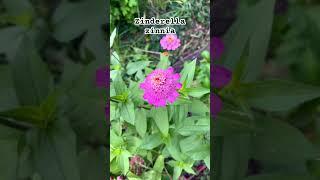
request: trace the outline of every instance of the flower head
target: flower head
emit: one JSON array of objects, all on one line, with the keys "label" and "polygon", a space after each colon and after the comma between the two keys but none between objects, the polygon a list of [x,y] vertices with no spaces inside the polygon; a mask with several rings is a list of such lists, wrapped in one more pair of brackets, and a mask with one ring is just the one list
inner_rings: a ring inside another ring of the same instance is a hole
[{"label": "flower head", "polygon": [[143,98],[150,104],[155,106],[156,107],[162,107],[166,106],[167,102],[172,103],[174,103],[179,96],[179,94],[177,90],[181,88],[182,87],[181,83],[179,83],[180,76],[178,73],[174,73],[174,71],[172,67],[170,67],[166,70],[161,69],[157,69],[150,73],[142,83],[140,84],[140,88],[144,90],[144,93]]},{"label": "flower head", "polygon": [[163,49],[168,50],[175,50],[181,45],[181,41],[180,40],[177,36],[176,34],[167,34],[167,35],[163,37],[160,41],[160,43]]}]

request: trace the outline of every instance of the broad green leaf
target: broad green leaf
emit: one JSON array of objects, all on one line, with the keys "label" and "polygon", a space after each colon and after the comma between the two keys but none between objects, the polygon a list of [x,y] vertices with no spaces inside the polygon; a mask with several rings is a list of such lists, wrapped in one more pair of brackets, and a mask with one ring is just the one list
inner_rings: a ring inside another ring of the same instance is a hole
[{"label": "broad green leaf", "polygon": [[12,75],[10,69],[9,65],[0,65],[0,82],[1,80],[0,87],[0,112],[3,111],[13,108],[18,106],[18,102],[13,85]]},{"label": "broad green leaf", "polygon": [[142,179],[145,180],[150,180],[161,179],[161,175],[155,171],[154,170],[150,170],[146,172],[142,175]]},{"label": "broad green leaf", "polygon": [[67,89],[71,88],[75,81],[78,77],[81,72],[84,68],[80,63],[77,63],[70,59],[66,57],[64,58],[66,58],[63,65],[63,71],[61,77],[61,81],[60,79],[59,86],[60,86]]},{"label": "broad green leaf", "polygon": [[198,86],[200,87],[195,87],[186,89],[187,92],[189,96],[196,97],[194,98],[199,98],[209,93],[210,93],[210,89],[202,87]]},{"label": "broad green leaf", "polygon": [[170,65],[169,57],[164,55],[161,53],[160,56],[160,60],[156,68],[157,69],[167,69]]},{"label": "broad green leaf", "polygon": [[99,147],[101,148],[94,149],[90,148],[86,148],[85,150],[81,151],[78,157],[79,166],[81,178],[81,180],[103,179],[106,179],[106,172],[107,166],[106,161],[107,159],[106,154],[107,150],[103,147]]},{"label": "broad green leaf", "polygon": [[206,104],[199,100],[195,99],[191,101],[193,102],[189,105],[189,111],[194,115],[204,116],[205,114],[209,112],[209,108]]},{"label": "broad green leaf", "polygon": [[190,87],[192,82],[193,82],[196,66],[196,60],[193,60],[193,61],[186,63],[185,64],[183,69],[180,74],[181,74],[181,77],[180,82],[185,86],[183,87],[188,88]]},{"label": "broad green leaf", "polygon": [[[12,61],[16,53],[19,49],[21,43],[25,34],[26,30],[24,27],[16,26],[9,26],[11,27],[3,28],[0,31],[0,51],[1,53],[5,53],[7,56],[9,61]],[[6,42],[10,42],[9,44]]]},{"label": "broad green leaf", "polygon": [[39,173],[44,179],[49,180],[79,180],[80,178],[77,160],[76,140],[76,136],[68,123],[68,119],[58,119],[60,120],[55,122],[52,127],[51,127],[45,131],[35,129],[29,132],[28,133],[28,143],[32,147],[34,154],[34,159],[33,159],[35,171]]},{"label": "broad green leaf", "polygon": [[18,122],[30,124],[39,127],[44,128],[45,126],[46,120],[44,114],[39,107],[29,106],[25,106],[21,107],[5,111],[1,112],[0,113],[0,117],[11,118]]},{"label": "broad green leaf", "polygon": [[87,31],[93,27],[98,27],[106,22],[105,17],[106,10],[106,6],[105,1],[100,0],[92,2],[90,1],[85,1],[77,3],[73,3],[67,2],[60,3],[60,6],[56,10],[53,16],[54,32],[54,37],[58,40],[63,42],[67,42],[74,39]]},{"label": "broad green leaf", "polygon": [[163,108],[154,108],[151,110],[152,116],[154,120],[154,121],[161,132],[164,136],[167,136],[169,131],[169,125],[168,112],[166,107],[161,107]]},{"label": "broad green leaf", "polygon": [[222,63],[229,69],[233,70],[240,59],[246,46],[250,36],[253,31],[252,23],[254,16],[252,16],[253,9],[247,9],[247,10],[240,14],[236,21],[233,24],[225,36],[224,40],[226,48],[225,56],[223,56]]},{"label": "broad green leaf", "polygon": [[89,28],[87,34],[84,39],[82,44],[81,45],[82,55],[87,58],[89,58],[85,56],[89,54],[87,53],[92,53],[90,54],[94,55],[93,59],[98,61],[102,63],[106,63],[106,60],[110,58],[107,56],[107,52],[106,47],[107,49],[107,42],[106,44],[104,33],[99,26],[95,27]]},{"label": "broad green leaf", "polygon": [[147,136],[145,136],[142,141],[142,143],[140,147],[142,149],[150,150],[153,149],[163,143],[161,136],[161,134],[157,133]]},{"label": "broad green leaf", "polygon": [[15,88],[18,99],[21,105],[39,105],[46,98],[49,93],[50,89],[52,86],[52,80],[50,74],[46,65],[42,60],[31,40],[25,36],[23,40],[18,49],[19,53],[17,53],[15,57],[10,66],[12,70],[14,83]]},{"label": "broad green leaf", "polygon": [[[73,3],[67,2],[60,3],[60,6],[56,10],[53,16],[54,32],[54,37],[58,40],[63,42],[67,42],[79,36],[87,31],[93,27],[97,27],[97,28],[105,22],[105,9],[106,11],[105,1],[99,0],[94,3],[89,1],[85,1],[77,3]],[[89,13],[82,13],[87,12]]]},{"label": "broad green leaf", "polygon": [[122,137],[118,136],[114,131],[112,128],[110,131],[110,144],[114,147],[121,147],[119,146],[123,145],[124,141]]},{"label": "broad green leaf", "polygon": [[119,157],[117,157],[117,160],[121,170],[123,174],[126,174],[129,170],[129,161],[130,153],[126,151],[123,151]]},{"label": "broad green leaf", "polygon": [[280,174],[264,174],[260,175],[250,176],[242,180],[316,180],[316,178],[311,176],[312,175],[304,174],[294,174],[296,173],[288,174],[282,174],[278,173]]},{"label": "broad green leaf", "polygon": [[116,36],[117,32],[117,29],[115,28],[112,33],[110,37],[110,48],[113,46],[114,40]]},{"label": "broad green leaf", "polygon": [[174,167],[173,179],[179,179],[179,177],[181,174],[183,169],[179,167]]},{"label": "broad green leaf", "polygon": [[130,75],[131,75],[137,72],[142,70],[147,67],[150,63],[150,61],[138,61],[136,62],[129,62],[127,66],[127,74]]},{"label": "broad green leaf", "polygon": [[[73,127],[76,132],[83,141],[92,142],[107,143],[107,136],[108,128],[106,125],[105,107],[106,105],[107,94],[105,89],[97,88],[95,85],[95,80],[96,70],[106,65],[99,62],[94,61],[85,67],[84,67],[80,74],[71,87],[68,92],[68,98],[65,104],[71,106],[70,110],[66,111],[65,113],[71,121]],[[90,136],[87,135],[90,134]]]},{"label": "broad green leaf", "polygon": [[159,155],[153,167],[153,170],[161,174],[163,170],[164,166],[164,156],[160,155]]},{"label": "broad green leaf", "polygon": [[202,140],[201,136],[197,135],[192,135],[190,136],[185,138],[181,140],[179,144],[180,144],[180,147],[181,151],[185,153],[190,151],[202,145],[201,140]]},{"label": "broad green leaf", "polygon": [[10,180],[14,180],[18,177],[16,177],[16,172],[18,157],[18,143],[17,139],[9,139],[3,140],[5,139],[0,139],[0,147],[1,145],[0,152],[1,156],[0,169],[0,178],[3,179]]},{"label": "broad green leaf", "polygon": [[254,25],[253,29],[254,29],[253,33],[250,38],[249,45],[249,53],[248,60],[246,63],[246,67],[242,76],[245,81],[252,81],[257,79],[261,72],[269,46],[268,46],[272,28],[274,12],[275,0],[270,0],[268,1],[260,1],[254,8],[253,14],[254,18],[254,22],[250,23]]},{"label": "broad green leaf", "polygon": [[208,156],[204,159],[204,161],[208,169],[209,168],[210,169],[211,168],[210,163],[210,155]]},{"label": "broad green leaf", "polygon": [[[246,177],[249,158],[250,158],[250,136],[246,134],[235,134],[237,135],[232,135],[224,137],[223,140],[222,148],[223,150],[220,158],[221,158],[222,161],[218,164],[216,164],[216,167],[219,167],[220,173],[218,177],[223,180],[244,179],[242,178]],[[213,147],[217,148],[219,147],[215,146]],[[217,161],[214,161],[214,165],[215,163]]]},{"label": "broad green leaf", "polygon": [[0,179],[11,180],[16,180],[17,178],[17,173],[16,171],[18,167],[18,142],[20,134],[17,130],[10,128],[9,127],[0,125],[0,153],[1,157],[0,166]]},{"label": "broad green leaf", "polygon": [[126,93],[127,93],[128,90],[126,85],[123,80],[120,73],[116,76],[116,77],[114,81],[112,82],[116,93],[118,95],[122,95]]},{"label": "broad green leaf", "polygon": [[33,13],[34,9],[33,10],[33,6],[29,1],[11,0],[3,0],[3,3],[7,11],[6,12],[13,16],[16,16],[27,13]]},{"label": "broad green leaf", "polygon": [[147,124],[146,111],[143,109],[137,109],[135,113],[136,117],[135,118],[135,126],[137,131],[141,137],[144,137],[147,130]]},{"label": "broad green leaf", "polygon": [[247,101],[251,105],[257,108],[270,111],[283,111],[288,110],[295,107],[304,102],[320,97],[320,88],[314,86],[298,83],[280,80],[270,80],[268,81],[263,81],[245,84],[243,84],[237,89],[237,93]]},{"label": "broad green leaf", "polygon": [[177,128],[177,132],[182,135],[185,136],[193,135],[198,134],[202,134],[209,133],[210,127],[210,119],[207,117],[187,117],[183,122],[181,126]]},{"label": "broad green leaf", "polygon": [[123,119],[127,122],[133,125],[135,124],[135,113],[134,106],[133,102],[129,101],[128,102],[122,103],[121,104],[119,108],[120,108],[120,113]]},{"label": "broad green leaf", "polygon": [[222,136],[233,135],[241,133],[243,133],[258,132],[259,130],[254,124],[252,119],[245,114],[236,111],[232,112],[227,111],[220,114],[219,115],[213,126],[213,129],[212,129],[214,136]]},{"label": "broad green leaf", "polygon": [[257,126],[261,129],[263,129],[263,131],[253,136],[253,142],[252,146],[253,150],[253,157],[258,160],[269,162],[284,163],[292,163],[301,161],[305,161],[308,159],[316,158],[317,154],[312,143],[297,129],[284,122],[277,120],[263,118],[259,118],[256,122]]}]

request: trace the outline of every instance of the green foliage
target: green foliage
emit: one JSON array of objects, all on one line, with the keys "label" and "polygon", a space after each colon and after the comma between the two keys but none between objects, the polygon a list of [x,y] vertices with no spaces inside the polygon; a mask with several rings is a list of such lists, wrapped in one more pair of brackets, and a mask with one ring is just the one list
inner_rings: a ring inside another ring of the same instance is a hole
[{"label": "green foliage", "polygon": [[138,0],[125,0],[121,1],[117,0],[112,0],[111,3],[111,20],[114,21],[125,20],[129,22],[133,22],[133,20],[137,14],[138,10]]},{"label": "green foliage", "polygon": [[[181,72],[181,82],[184,86],[180,91],[180,97],[174,104],[159,108],[152,107],[143,100],[142,91],[138,86],[145,78],[148,73],[157,68],[166,69],[170,66],[169,56],[161,54],[159,59],[156,63],[151,62],[147,59],[134,59],[126,64],[117,63],[123,59],[120,53],[113,48],[111,52],[117,56],[111,63],[111,72],[115,73],[112,79],[111,86],[111,114],[113,114],[111,120],[111,143],[110,162],[111,166],[110,171],[114,176],[125,175],[130,179],[163,179],[170,178],[177,179],[183,173],[194,174],[193,166],[201,162],[205,162],[209,168],[210,146],[209,140],[210,126],[208,98],[209,89],[205,88],[196,80],[195,75],[198,70],[196,66],[196,60],[187,62]],[[138,176],[128,169],[128,164],[132,157],[137,155],[141,157],[146,161],[142,166],[144,172]],[[198,142],[196,147],[193,141]],[[111,41],[115,38],[112,34]],[[137,79],[137,74],[140,74]]]},{"label": "green foliage", "polygon": [[[13,1],[6,0],[1,2],[4,8],[1,12],[0,51],[2,59],[0,66],[1,82],[0,89],[0,142],[1,148],[0,179],[11,180],[36,179],[50,180],[93,179],[106,179],[107,129],[105,123],[105,113],[104,109],[106,96],[105,90],[94,87],[96,69],[105,66],[107,44],[104,40],[104,34],[101,25],[105,24],[105,1],[92,1],[71,2],[65,1],[56,4],[56,9],[49,2]],[[78,47],[74,49],[74,42],[78,38]],[[57,64],[64,65],[56,67]]]},{"label": "green foliage", "polygon": [[[272,38],[276,35],[274,31],[279,22],[273,22],[280,17],[273,16],[275,1],[261,1],[248,5],[245,0],[239,10],[239,17],[224,37],[226,44],[227,50],[219,63],[234,71],[231,83],[223,89],[214,91],[224,100],[224,109],[215,120],[212,131],[214,136],[214,146],[213,153],[215,173],[213,178],[219,180],[232,180],[297,179],[317,179],[319,170],[317,160],[319,155],[318,140],[311,139],[308,134],[318,133],[318,127],[310,128],[318,121],[308,120],[311,116],[317,116],[314,109],[318,107],[319,87],[291,80],[270,79],[263,71],[266,63],[266,58],[274,60],[273,56],[269,57],[268,53],[272,54],[275,52],[277,61],[284,64],[292,58],[300,58],[303,53],[297,49],[303,44],[291,42],[297,40],[290,35],[302,33],[296,30],[302,27],[291,28],[293,32],[279,28],[288,34],[281,34],[281,40]],[[306,59],[313,58],[310,53]],[[280,43],[278,48],[274,43]]]}]

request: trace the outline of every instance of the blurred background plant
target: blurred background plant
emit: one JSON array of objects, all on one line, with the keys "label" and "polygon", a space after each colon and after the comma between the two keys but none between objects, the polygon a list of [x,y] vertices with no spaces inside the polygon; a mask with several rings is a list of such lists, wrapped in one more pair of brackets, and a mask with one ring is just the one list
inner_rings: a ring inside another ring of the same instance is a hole
[{"label": "blurred background plant", "polygon": [[109,148],[105,112],[104,108],[106,103],[106,90],[97,88],[95,84],[95,71],[99,68],[105,66],[107,62],[106,19],[106,2],[102,0],[90,1],[54,1],[2,0],[0,4],[0,51],[1,55],[0,68],[0,142],[1,149],[0,179],[11,180],[42,179],[46,180],[95,179],[106,179],[107,165],[106,153]]},{"label": "blurred background plant", "polygon": [[[319,68],[319,32],[320,6],[319,1],[293,0],[276,0],[272,5],[271,1],[249,0],[237,1],[233,0],[221,1],[217,0],[213,9],[214,17],[211,18],[217,21],[215,35],[223,37],[227,47],[227,51],[222,59],[222,64],[233,70],[234,74],[233,81],[230,86],[218,93],[223,96],[225,106],[224,111],[217,120],[216,126],[217,136],[213,149],[219,149],[214,156],[217,173],[215,179],[246,179],[250,180],[271,179],[304,179],[311,180],[319,178],[319,102]],[[236,110],[240,111],[237,118]]]}]

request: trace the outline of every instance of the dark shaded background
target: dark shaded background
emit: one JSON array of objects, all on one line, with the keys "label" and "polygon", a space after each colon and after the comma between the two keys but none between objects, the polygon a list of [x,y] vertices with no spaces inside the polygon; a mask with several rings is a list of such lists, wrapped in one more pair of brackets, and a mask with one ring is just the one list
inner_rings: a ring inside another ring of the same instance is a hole
[{"label": "dark shaded background", "polygon": [[63,1],[17,0],[2,0],[0,4],[0,51],[1,55],[0,68],[0,180],[25,180],[34,179],[53,180],[106,179],[108,139],[105,112],[106,98],[107,94],[105,88],[97,88],[95,82],[95,72],[98,68],[106,66],[108,47],[106,22],[108,18],[107,7],[107,2],[102,0]]}]

